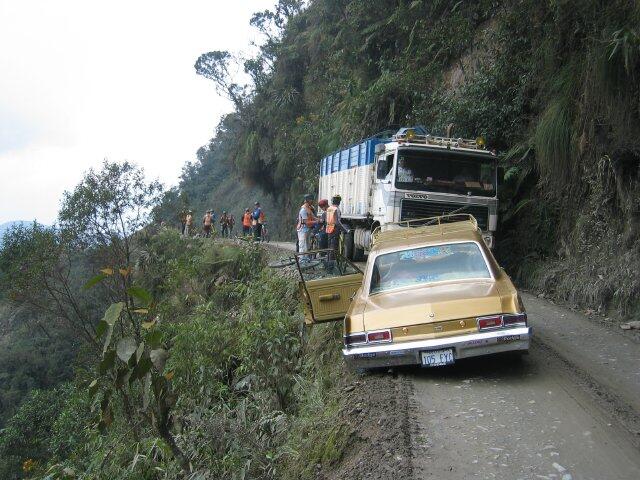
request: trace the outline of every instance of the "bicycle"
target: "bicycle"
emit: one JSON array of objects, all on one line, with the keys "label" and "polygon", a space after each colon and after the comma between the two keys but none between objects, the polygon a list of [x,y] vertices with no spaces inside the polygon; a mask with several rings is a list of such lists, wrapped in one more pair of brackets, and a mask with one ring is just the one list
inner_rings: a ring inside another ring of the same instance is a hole
[{"label": "bicycle", "polygon": [[[282,268],[295,265],[297,263],[295,257],[287,257],[289,258],[280,259],[269,263],[266,265],[270,268]],[[322,261],[317,259],[304,262],[299,262],[298,265],[301,271],[311,269],[321,265]]]},{"label": "bicycle", "polygon": [[270,241],[269,232],[266,226],[266,224],[262,224],[261,233],[261,234],[260,238],[262,243],[269,243]]}]

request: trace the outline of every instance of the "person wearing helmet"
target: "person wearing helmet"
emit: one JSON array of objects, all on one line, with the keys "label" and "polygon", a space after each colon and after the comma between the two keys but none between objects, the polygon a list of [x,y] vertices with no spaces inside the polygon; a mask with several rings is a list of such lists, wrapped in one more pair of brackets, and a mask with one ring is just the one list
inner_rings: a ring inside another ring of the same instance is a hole
[{"label": "person wearing helmet", "polygon": [[229,218],[226,211],[223,211],[219,221],[221,228],[221,234],[223,238],[229,237]]},{"label": "person wearing helmet", "polygon": [[[300,208],[296,227],[298,240],[298,250],[301,254],[309,250],[310,237],[313,229],[317,221],[312,204],[313,202],[313,196],[309,194],[304,196],[304,202]],[[300,261],[308,261],[307,256],[302,256]]]},{"label": "person wearing helmet", "polygon": [[251,215],[253,232],[254,236],[254,240],[259,242],[261,239],[262,229],[265,217],[263,210],[261,208],[260,204],[257,200],[254,204],[254,209]]},{"label": "person wearing helmet", "polygon": [[242,217],[242,228],[243,236],[247,236],[251,235],[252,219],[251,213],[249,208],[245,208],[244,213]]},{"label": "person wearing helmet", "polygon": [[349,231],[341,222],[341,212],[339,206],[341,202],[341,195],[335,195],[331,201],[332,205],[327,208],[326,215],[326,231],[328,238],[329,247],[335,251],[338,251],[339,238],[341,233]]},{"label": "person wearing helmet", "polygon": [[235,219],[233,214],[228,214],[228,223],[229,237],[233,237],[233,231],[235,224]]},{"label": "person wearing helmet", "polygon": [[318,218],[317,231],[318,242],[318,246],[320,249],[324,249],[328,248],[328,237],[326,231],[326,213],[329,203],[327,199],[322,199],[318,201],[318,206],[320,210],[320,214]]},{"label": "person wearing helmet", "polygon": [[205,238],[209,238],[211,236],[212,224],[213,223],[212,210],[207,210],[206,214],[204,215],[202,223],[203,223],[203,229]]}]

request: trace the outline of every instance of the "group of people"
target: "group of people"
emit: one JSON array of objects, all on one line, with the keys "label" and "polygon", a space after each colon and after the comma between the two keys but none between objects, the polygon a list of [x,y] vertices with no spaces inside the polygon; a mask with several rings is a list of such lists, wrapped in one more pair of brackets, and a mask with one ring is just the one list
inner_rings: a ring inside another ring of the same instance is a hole
[{"label": "group of people", "polygon": [[[242,220],[243,230],[243,236],[251,235],[258,241],[262,238],[265,222],[265,216],[260,206],[260,202],[255,202],[253,211],[246,207]],[[221,236],[227,238],[232,237],[235,224],[235,218],[233,214],[223,211],[218,221],[220,228]],[[194,234],[194,218],[192,210],[184,209],[180,212],[181,232],[182,236],[190,236]],[[202,219],[202,235],[207,238],[211,237],[211,233],[215,232],[216,214],[211,209],[206,211]]]},{"label": "group of people", "polygon": [[[314,204],[314,196],[307,194],[299,211],[296,228],[297,232],[299,253],[310,251],[311,239],[314,234],[318,239],[318,248],[323,249],[330,248],[334,250],[338,249],[340,235],[349,229],[342,223],[340,207],[341,199],[340,194],[332,197],[330,205],[327,199],[318,200],[317,210]],[[251,236],[256,241],[262,241],[266,233],[265,215],[260,203],[255,201],[253,209],[245,208],[242,218],[242,236]],[[235,219],[233,215],[223,211],[218,221],[222,237],[232,237],[235,224]],[[182,236],[189,236],[194,234],[194,222],[193,211],[185,209],[180,214]],[[215,230],[216,216],[212,209],[206,211],[202,219],[202,231],[204,237],[209,238]]]},{"label": "group of people", "polygon": [[245,236],[252,235],[255,241],[261,241],[266,232],[265,231],[265,214],[261,207],[260,203],[255,201],[253,211],[246,207],[242,218],[243,234]]},{"label": "group of people", "polygon": [[298,249],[301,254],[310,250],[311,236],[316,235],[318,239],[318,248],[323,249],[330,248],[334,250],[338,250],[339,239],[340,235],[347,232],[348,228],[342,223],[340,207],[341,199],[341,195],[335,195],[331,200],[331,206],[326,198],[318,201],[319,213],[315,208],[312,195],[308,194],[304,196],[304,202],[300,208],[296,226],[298,241]]},{"label": "group of people", "polygon": [[[231,237],[235,223],[235,219],[233,215],[223,211],[220,217],[219,222],[222,237]],[[215,214],[212,210],[208,210],[203,217],[202,222],[204,237],[209,238],[215,229]]]}]

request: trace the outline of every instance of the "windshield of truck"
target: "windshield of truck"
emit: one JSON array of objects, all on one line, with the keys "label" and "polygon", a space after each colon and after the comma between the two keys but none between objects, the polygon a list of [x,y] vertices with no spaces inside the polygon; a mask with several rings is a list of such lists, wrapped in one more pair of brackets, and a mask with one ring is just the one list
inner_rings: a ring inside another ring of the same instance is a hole
[{"label": "windshield of truck", "polygon": [[369,293],[374,294],[398,288],[424,285],[436,282],[475,279],[491,279],[489,269],[478,245],[472,242],[423,247],[380,255],[376,258],[373,268]]},{"label": "windshield of truck", "polygon": [[476,155],[468,155],[446,151],[434,151],[406,150],[400,149],[398,155],[396,178],[396,188],[407,190],[440,192],[491,197],[496,196],[496,159],[486,159],[480,158]]}]

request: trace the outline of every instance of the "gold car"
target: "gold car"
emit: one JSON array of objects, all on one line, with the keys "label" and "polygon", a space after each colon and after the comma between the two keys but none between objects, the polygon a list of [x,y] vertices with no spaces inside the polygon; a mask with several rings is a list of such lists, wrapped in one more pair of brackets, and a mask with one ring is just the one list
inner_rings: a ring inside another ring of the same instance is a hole
[{"label": "gold car", "polygon": [[497,262],[483,240],[475,219],[468,214],[421,220],[422,226],[415,227],[393,224],[373,233],[373,244],[364,271],[340,256],[326,251],[296,256],[302,279],[300,289],[305,308],[305,322],[309,324],[344,320],[344,344],[343,355],[347,363],[356,368],[367,368],[417,364],[429,367],[450,364],[459,359],[510,351],[527,352],[533,330],[528,326],[526,312],[513,283]]}]

